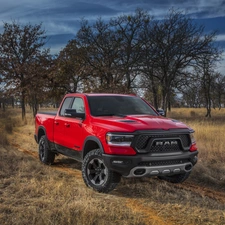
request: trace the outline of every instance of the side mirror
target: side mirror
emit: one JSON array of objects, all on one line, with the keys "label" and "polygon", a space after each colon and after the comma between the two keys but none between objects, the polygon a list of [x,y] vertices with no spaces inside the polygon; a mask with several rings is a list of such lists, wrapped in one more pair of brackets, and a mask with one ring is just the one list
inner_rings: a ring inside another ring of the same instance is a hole
[{"label": "side mirror", "polygon": [[64,114],[64,116],[68,117],[77,118],[84,119],[85,117],[85,113],[78,113],[77,114],[76,109],[65,109]]},{"label": "side mirror", "polygon": [[158,115],[165,116],[165,113],[163,109],[157,109],[157,112],[160,114]]}]

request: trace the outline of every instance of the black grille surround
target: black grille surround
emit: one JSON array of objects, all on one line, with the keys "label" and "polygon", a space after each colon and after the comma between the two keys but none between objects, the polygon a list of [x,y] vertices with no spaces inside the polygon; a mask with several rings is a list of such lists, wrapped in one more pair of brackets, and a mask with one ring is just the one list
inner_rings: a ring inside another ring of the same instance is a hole
[{"label": "black grille surround", "polygon": [[179,160],[171,160],[155,161],[146,161],[140,162],[139,161],[138,166],[144,166],[148,167],[149,166],[159,166],[174,165],[188,163],[191,161],[188,159],[181,159]]},{"label": "black grille surround", "polygon": [[178,130],[173,131],[169,130],[160,130],[145,132],[138,132],[138,134],[136,134],[131,146],[139,153],[168,153],[184,151],[188,151],[190,147],[191,143],[190,134],[190,130],[186,129]]}]

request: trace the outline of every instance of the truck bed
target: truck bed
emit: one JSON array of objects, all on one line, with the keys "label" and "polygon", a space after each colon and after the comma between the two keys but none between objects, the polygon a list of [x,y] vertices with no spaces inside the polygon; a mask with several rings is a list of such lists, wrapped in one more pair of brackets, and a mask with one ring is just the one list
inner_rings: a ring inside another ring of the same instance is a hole
[{"label": "truck bed", "polygon": [[49,111],[45,112],[38,112],[38,114],[42,114],[49,115],[56,116],[57,112],[58,111]]},{"label": "truck bed", "polygon": [[49,111],[45,112],[38,112],[36,116],[36,124],[35,122],[36,128],[35,126],[36,132],[34,133],[38,134],[38,127],[41,126],[46,127],[44,128],[48,130],[48,132],[46,133],[48,140],[53,141],[54,137],[53,136],[53,131],[54,121],[57,114],[57,111]]}]

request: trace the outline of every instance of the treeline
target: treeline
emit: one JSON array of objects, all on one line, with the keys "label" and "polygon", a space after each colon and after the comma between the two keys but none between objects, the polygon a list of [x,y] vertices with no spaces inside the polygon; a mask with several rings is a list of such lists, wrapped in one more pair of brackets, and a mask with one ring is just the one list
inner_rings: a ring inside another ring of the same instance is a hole
[{"label": "treeline", "polygon": [[50,55],[50,49],[45,49],[44,46],[47,40],[46,32],[42,28],[42,24],[34,25],[21,25],[14,21],[10,23],[4,23],[4,30],[0,37],[0,82],[3,89],[0,97],[12,96],[20,101],[23,119],[25,115],[25,104],[29,104],[33,109],[34,116],[38,109],[38,105],[42,103],[57,103],[66,92],[101,92],[124,93],[136,93],[142,95],[157,108],[170,109],[173,105],[177,104],[176,97],[178,93],[182,97],[180,103],[190,107],[206,107],[207,111],[206,116],[211,116],[211,107],[221,107],[225,102],[225,81],[224,74],[217,73],[216,68],[222,53],[215,44],[216,32],[205,34],[204,27],[196,24],[187,16],[176,10],[170,10],[164,20],[154,20],[147,11],[137,9],[134,14],[118,16],[107,21],[99,19],[92,23],[82,19],[80,28],[75,36],[57,56]]}]

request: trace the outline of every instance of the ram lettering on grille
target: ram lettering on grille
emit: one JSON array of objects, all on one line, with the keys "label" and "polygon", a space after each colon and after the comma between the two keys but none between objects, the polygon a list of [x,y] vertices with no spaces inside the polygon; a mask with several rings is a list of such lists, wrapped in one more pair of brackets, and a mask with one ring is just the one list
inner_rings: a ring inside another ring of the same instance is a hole
[{"label": "ram lettering on grille", "polygon": [[[188,146],[190,146],[189,134],[177,134],[179,135],[173,134],[156,134],[158,135],[150,134],[141,134],[137,139],[135,145],[136,150],[139,152],[176,152],[180,151],[184,148],[188,148]],[[149,146],[150,142],[152,144]]]},{"label": "ram lettering on grille", "polygon": [[168,146],[172,145],[176,145],[179,143],[176,141],[156,141],[155,144],[157,146],[163,146],[170,145]]}]

